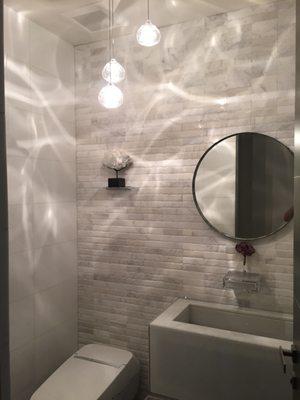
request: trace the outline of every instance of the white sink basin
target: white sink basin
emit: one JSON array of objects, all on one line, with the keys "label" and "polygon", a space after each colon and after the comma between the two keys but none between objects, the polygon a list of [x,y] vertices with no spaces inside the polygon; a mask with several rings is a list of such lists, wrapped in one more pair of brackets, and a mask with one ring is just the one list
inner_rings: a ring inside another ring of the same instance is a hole
[{"label": "white sink basin", "polygon": [[280,361],[279,347],[290,348],[292,337],[292,320],[290,315],[269,312],[248,310],[232,306],[225,306],[181,299],[172,304],[169,308],[150,324],[150,380],[152,392],[180,400],[288,400],[292,399],[292,393],[289,382],[289,376],[284,375]]}]

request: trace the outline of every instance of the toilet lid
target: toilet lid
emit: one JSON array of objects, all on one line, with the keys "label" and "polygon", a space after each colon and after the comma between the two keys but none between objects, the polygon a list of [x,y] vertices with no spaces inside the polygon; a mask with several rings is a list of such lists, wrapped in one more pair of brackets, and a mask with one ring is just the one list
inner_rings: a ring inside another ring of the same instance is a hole
[{"label": "toilet lid", "polygon": [[100,345],[89,345],[84,347],[69,359],[49,377],[47,381],[34,393],[31,400],[97,400],[101,395],[112,383],[132,357],[131,353],[126,351],[112,348],[112,347]]},{"label": "toilet lid", "polygon": [[132,354],[128,351],[101,344],[91,344],[83,347],[76,353],[79,357],[96,360],[104,364],[114,366],[118,368],[122,366],[127,365],[132,358]]}]

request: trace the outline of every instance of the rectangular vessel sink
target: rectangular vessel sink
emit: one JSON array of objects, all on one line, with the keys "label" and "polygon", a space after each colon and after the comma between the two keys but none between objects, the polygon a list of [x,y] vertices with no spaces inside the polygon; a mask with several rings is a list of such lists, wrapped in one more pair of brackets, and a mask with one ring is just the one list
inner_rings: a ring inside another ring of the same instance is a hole
[{"label": "rectangular vessel sink", "polygon": [[284,375],[280,361],[279,348],[290,349],[292,337],[292,319],[290,315],[256,310],[243,309],[235,306],[219,305],[195,301],[179,299],[150,324],[150,380],[152,392],[179,400],[275,400],[292,400],[292,393],[288,377]]},{"label": "rectangular vessel sink", "polygon": [[233,307],[229,309],[220,309],[211,305],[207,306],[202,303],[202,305],[195,303],[189,303],[179,315],[173,320],[188,324],[209,327],[233,332],[237,332],[265,337],[272,337],[278,339],[284,340],[288,339],[292,340],[291,335],[291,324],[287,323],[282,323],[282,315],[279,315],[279,318],[274,318],[274,313],[270,317],[270,313],[264,312],[259,313],[247,310],[248,311]]}]

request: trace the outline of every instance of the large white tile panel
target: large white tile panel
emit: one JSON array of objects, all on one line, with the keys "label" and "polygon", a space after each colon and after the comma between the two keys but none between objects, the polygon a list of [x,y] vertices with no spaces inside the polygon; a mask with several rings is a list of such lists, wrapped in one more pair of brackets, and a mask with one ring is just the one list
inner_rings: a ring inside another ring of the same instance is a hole
[{"label": "large white tile panel", "polygon": [[8,189],[8,202],[11,204],[25,204],[32,203],[33,199],[32,184],[32,160],[28,158],[18,157],[13,157],[9,156],[7,159],[7,167]]},{"label": "large white tile panel", "polygon": [[29,389],[33,390],[35,382],[35,370],[34,366],[35,362],[34,351],[34,341],[33,341],[11,352],[11,367],[12,397],[19,400],[24,392],[26,393]]},{"label": "large white tile panel", "polygon": [[36,337],[41,335],[58,325],[63,323],[68,320],[75,319],[76,315],[76,280],[71,280],[37,293],[35,296],[35,333]]},{"label": "large white tile panel", "polygon": [[56,285],[68,280],[75,279],[77,271],[76,258],[76,242],[67,242],[49,246],[45,246],[35,251],[35,290],[40,291]]},{"label": "large white tile panel", "polygon": [[31,68],[30,73],[30,81],[32,92],[32,102],[34,106],[34,112],[43,113],[47,112],[54,121],[58,120],[61,121],[67,121],[74,122],[74,85],[70,83],[64,83],[57,78],[37,68]]},{"label": "large white tile panel", "polygon": [[31,112],[32,102],[32,93],[30,79],[30,75],[29,70],[27,65],[21,62],[13,60],[7,56],[5,66],[5,100],[6,106],[10,105],[18,107]]},{"label": "large white tile panel", "polygon": [[31,296],[17,302],[11,303],[10,308],[10,349],[13,350],[25,345],[30,342],[34,339],[34,298],[35,297]]},{"label": "large white tile panel", "polygon": [[25,110],[21,108],[6,106],[6,140],[7,156],[19,156],[27,158],[27,157],[31,156],[35,143],[35,134],[36,134],[33,115],[30,110]]},{"label": "large white tile panel", "polygon": [[74,50],[73,46],[67,43],[45,29],[35,23],[30,22],[30,61],[32,66],[38,68],[47,72],[58,78],[63,82],[74,82]]},{"label": "large white tile panel", "polygon": [[31,400],[32,394],[33,394],[35,389],[30,386],[30,387],[27,388],[18,392],[11,393],[11,400]]},{"label": "large white tile panel", "polygon": [[35,350],[36,366],[36,385],[39,385],[46,379],[70,356],[75,352],[77,348],[76,325],[76,320],[72,320],[60,325],[43,335],[37,338]]},{"label": "large white tile panel", "polygon": [[11,301],[19,301],[24,298],[34,294],[34,260],[33,251],[28,250],[28,251],[12,253],[10,256],[10,264],[11,286],[10,297]]},{"label": "large white tile panel", "polygon": [[31,204],[10,204],[9,207],[9,245],[10,253],[18,251],[23,251],[31,249],[33,244],[33,208]]},{"label": "large white tile panel", "polygon": [[35,203],[57,202],[66,201],[75,201],[75,182],[76,180],[74,167],[74,163],[69,163],[39,159],[35,159],[34,162],[33,182],[34,186],[33,191],[33,198]]},{"label": "large white tile panel", "polygon": [[45,113],[32,113],[32,123],[34,127],[35,139],[34,148],[31,155],[36,158],[40,158],[48,160],[54,160],[64,162],[71,162],[75,163],[75,126],[74,121],[70,121],[60,120],[50,111],[45,110]]},{"label": "large white tile panel", "polygon": [[[9,283],[10,293],[10,336],[11,356],[12,400],[29,400],[36,387],[76,349],[77,327],[76,321],[77,311],[76,241],[75,166],[74,68],[74,49],[59,38],[13,11],[5,8],[5,78],[8,173],[10,269]],[[47,202],[41,205],[33,202]]]},{"label": "large white tile panel", "polygon": [[63,203],[35,204],[34,207],[34,244],[36,248],[65,241],[70,241],[75,240],[76,234],[76,204],[71,202],[65,202]]},{"label": "large white tile panel", "polygon": [[5,53],[9,58],[17,60],[24,62],[28,65],[29,57],[29,23],[28,19],[23,16],[22,13],[18,13],[10,8],[4,5],[4,43]]}]

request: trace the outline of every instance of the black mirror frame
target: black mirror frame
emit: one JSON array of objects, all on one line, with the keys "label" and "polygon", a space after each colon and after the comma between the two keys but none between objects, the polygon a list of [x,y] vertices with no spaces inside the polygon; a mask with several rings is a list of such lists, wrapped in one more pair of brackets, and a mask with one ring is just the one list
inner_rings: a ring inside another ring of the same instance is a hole
[{"label": "black mirror frame", "polygon": [[277,233],[286,227],[290,222],[289,220],[283,224],[277,229],[270,233],[262,236],[250,238],[237,237],[229,235],[219,230],[214,226],[208,220],[203,213],[198,203],[195,191],[195,184],[198,171],[199,167],[200,167],[201,163],[208,153],[216,146],[223,141],[229,138],[243,134],[251,134],[263,136],[270,138],[277,142],[282,146],[286,148],[291,154],[294,159],[294,154],[292,150],[287,146],[279,140],[268,135],[256,132],[240,132],[238,133],[232,134],[225,137],[216,142],[211,146],[207,149],[201,157],[196,166],[193,176],[192,185],[192,189],[193,199],[197,209],[199,213],[208,226],[210,227],[219,234],[229,239],[236,241],[252,241],[266,238],[273,235]]}]

